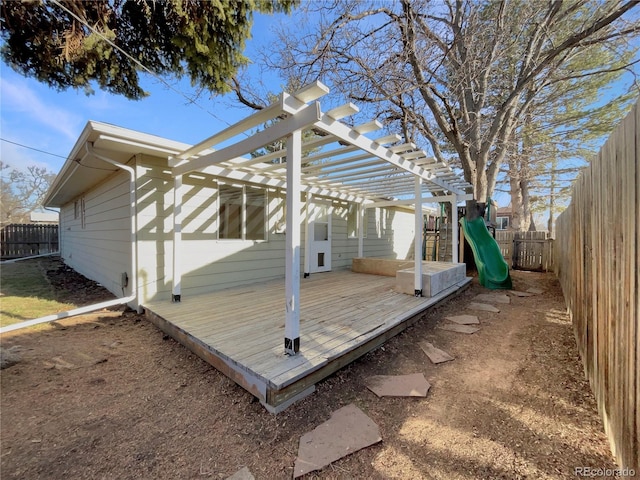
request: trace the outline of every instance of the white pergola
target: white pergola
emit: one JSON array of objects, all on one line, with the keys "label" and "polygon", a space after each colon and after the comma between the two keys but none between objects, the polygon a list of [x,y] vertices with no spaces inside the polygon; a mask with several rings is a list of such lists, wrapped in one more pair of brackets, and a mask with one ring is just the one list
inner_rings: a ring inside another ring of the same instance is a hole
[{"label": "white pergola", "polygon": [[[397,144],[401,138],[394,134],[372,139],[365,134],[381,129],[382,125],[375,121],[352,127],[342,123],[341,119],[358,112],[358,108],[351,103],[323,112],[318,100],[330,90],[318,81],[292,94],[283,92],[277,102],[168,159],[174,178],[174,230],[173,301],[181,301],[181,270],[182,176],[197,171],[228,179],[284,189],[286,193],[286,244],[285,277],[286,312],[285,329],[285,353],[292,355],[299,351],[300,296],[301,192],[306,192],[307,208],[315,195],[359,204],[358,227],[358,255],[363,257],[364,209],[397,205],[415,205],[415,294],[420,297],[422,290],[421,234],[423,227],[422,203],[449,202],[453,205],[453,225],[457,224],[457,202],[473,198],[464,191],[470,185],[453,172],[447,164],[437,161],[412,144]],[[258,150],[286,138],[286,147],[270,153],[256,156]],[[457,262],[458,230],[453,228],[453,262]],[[310,129],[320,133],[308,141],[302,141],[302,131]],[[304,274],[309,272],[309,248],[305,248]],[[268,122],[272,124],[258,133],[247,133]],[[315,151],[306,157],[302,168],[303,152]],[[309,237],[307,233],[305,243],[308,247]]]}]

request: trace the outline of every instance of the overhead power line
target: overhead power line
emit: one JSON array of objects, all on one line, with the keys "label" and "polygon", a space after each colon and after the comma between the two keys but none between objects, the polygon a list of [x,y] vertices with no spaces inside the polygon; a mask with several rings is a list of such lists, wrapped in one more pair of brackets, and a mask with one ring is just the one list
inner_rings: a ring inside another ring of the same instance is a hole
[{"label": "overhead power line", "polygon": [[3,138],[0,138],[1,141],[5,142],[25,148],[32,150],[49,155],[65,159],[68,157],[61,155],[53,153],[33,147],[29,146]]},{"label": "overhead power line", "polygon": [[[67,157],[29,146],[3,138],[0,138],[1,141],[9,143],[25,148],[32,150],[49,155],[65,159],[67,159]],[[105,168],[96,167],[88,165],[81,163],[80,160],[76,160],[77,163],[83,167],[97,170],[112,171],[116,171],[116,170]]]}]

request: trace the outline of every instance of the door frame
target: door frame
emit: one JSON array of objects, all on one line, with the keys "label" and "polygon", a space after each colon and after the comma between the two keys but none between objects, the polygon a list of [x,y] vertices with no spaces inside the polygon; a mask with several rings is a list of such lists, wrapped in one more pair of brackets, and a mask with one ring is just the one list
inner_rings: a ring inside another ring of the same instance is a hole
[{"label": "door frame", "polygon": [[[332,219],[333,207],[332,202],[313,199],[310,218],[308,222],[309,234],[310,234],[309,247],[310,250],[309,273],[315,273],[331,271],[332,259]],[[315,231],[316,225],[323,225],[327,225],[327,240],[315,240]],[[322,208],[326,208],[326,221],[321,221],[322,213]],[[319,266],[320,255],[323,255],[323,265]]]}]

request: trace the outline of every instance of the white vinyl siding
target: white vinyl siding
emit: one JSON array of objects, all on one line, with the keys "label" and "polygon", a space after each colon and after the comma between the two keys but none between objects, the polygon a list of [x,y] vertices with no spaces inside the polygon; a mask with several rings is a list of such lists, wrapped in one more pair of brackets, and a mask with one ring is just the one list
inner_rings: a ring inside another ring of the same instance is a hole
[{"label": "white vinyl siding", "polygon": [[[414,231],[414,214],[410,211],[391,208],[371,209],[367,216],[369,220],[366,224],[367,232],[363,244],[364,256],[394,259],[404,259],[411,258],[413,253]],[[348,228],[349,210],[348,206],[335,204],[332,220],[332,268],[336,269],[345,268],[351,268],[351,262],[358,254],[358,238],[348,237]],[[377,220],[373,219],[374,211],[377,216]]]},{"label": "white vinyl siding", "polygon": [[[244,201],[249,208],[245,210],[245,238],[256,237],[252,239],[219,239],[220,222],[219,211],[219,179],[200,173],[183,176],[182,269],[182,294],[184,298],[229,287],[284,277],[285,265],[285,233],[282,227],[285,219],[285,197],[282,191],[245,186]],[[85,228],[81,229],[81,218],[75,218],[74,201],[64,207],[61,214],[63,256],[68,264],[88,277],[100,282],[116,295],[123,295],[120,286],[122,272],[127,272],[130,279],[130,255],[128,174],[119,172],[83,195],[85,203]],[[139,155],[136,160],[138,265],[138,289],[141,304],[153,300],[170,300],[173,270],[173,226],[174,182],[164,159]],[[367,236],[364,240],[364,256],[404,259],[413,250],[413,214],[405,210],[379,209],[368,213]],[[358,252],[358,238],[347,238],[348,203],[332,202],[332,269],[347,269]],[[301,225],[301,243],[304,247],[305,221]],[[266,218],[266,229],[261,227],[256,220]],[[304,248],[301,248],[301,261],[304,261]],[[266,208],[259,206],[266,199]],[[130,294],[131,285],[124,293]]]},{"label": "white vinyl siding", "polygon": [[[234,286],[284,277],[285,259],[285,232],[281,229],[285,213],[285,198],[283,192],[270,190],[267,194],[266,223],[266,240],[246,240],[217,238],[220,225],[218,199],[218,179],[202,174],[183,176],[182,271],[182,297],[187,297]],[[142,301],[170,299],[173,273],[173,179],[167,170],[163,173],[163,160],[144,157],[139,164],[138,216],[139,228],[139,265]],[[413,213],[401,210],[378,209],[380,221],[369,220],[367,236],[364,241],[364,256],[405,259],[413,247]],[[332,269],[351,269],[351,260],[358,255],[358,238],[347,238],[347,203],[332,202]],[[244,189],[262,197],[265,190],[246,185]],[[305,233],[304,220],[301,226],[302,240]],[[301,261],[304,261],[304,248],[301,248]],[[394,232],[401,234],[394,241]]]},{"label": "white vinyl siding", "polygon": [[[119,172],[110,177],[106,181],[85,193],[82,197],[62,207],[60,215],[61,221],[60,235],[61,243],[61,256],[68,265],[85,276],[98,282],[117,296],[123,296],[121,285],[122,273],[126,272],[131,278],[131,266],[129,186],[129,175],[123,172]],[[123,291],[126,296],[131,292],[131,285]]]},{"label": "white vinyl siding", "polygon": [[[218,193],[218,179],[204,174],[183,176],[182,270],[182,296],[186,297],[233,286],[283,277],[285,264],[284,233],[277,233],[276,223],[282,221],[284,213],[283,194],[272,190],[267,194],[268,202],[267,208],[262,210],[267,222],[266,241],[261,239],[249,240],[218,238],[219,220],[217,201]],[[173,239],[173,180],[166,170],[166,161],[145,156],[138,163],[138,184],[139,260],[142,302],[158,299],[170,299],[172,283]],[[254,220],[260,215],[257,198],[265,194],[265,190],[247,186],[246,191],[254,193],[249,195],[249,211],[245,214],[249,222],[247,226],[247,236],[260,236]]]}]

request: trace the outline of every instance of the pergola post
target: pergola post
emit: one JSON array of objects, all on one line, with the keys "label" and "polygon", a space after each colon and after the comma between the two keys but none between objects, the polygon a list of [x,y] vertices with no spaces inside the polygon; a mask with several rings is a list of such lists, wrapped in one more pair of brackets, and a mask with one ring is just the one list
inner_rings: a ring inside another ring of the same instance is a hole
[{"label": "pergola post", "polygon": [[416,297],[421,297],[423,288],[422,281],[422,242],[423,224],[422,201],[422,178],[417,176],[416,176],[414,181],[415,211],[415,228],[414,251],[414,257],[415,261],[414,270],[414,293]]},{"label": "pergola post", "polygon": [[305,242],[304,265],[304,278],[310,277],[311,240],[312,236],[312,232],[310,232],[311,224],[312,205],[313,197],[311,193],[307,192],[305,199]]},{"label": "pergola post", "polygon": [[181,302],[182,253],[182,247],[181,243],[182,239],[181,229],[182,223],[182,175],[176,175],[174,179],[174,199],[173,222],[173,275],[172,298],[172,302]]},{"label": "pergola post", "polygon": [[458,216],[457,203],[457,195],[453,194],[454,198],[451,203],[452,207],[452,245],[452,263],[459,263],[459,251],[458,247],[459,239]]},{"label": "pergola post", "polygon": [[285,285],[286,303],[285,336],[284,340],[285,354],[294,355],[298,353],[300,348],[300,209],[301,205],[300,196],[301,161],[301,130],[295,130],[287,138],[286,177],[287,184],[286,191],[286,208],[287,206],[285,245]]},{"label": "pergola post", "polygon": [[365,209],[363,203],[359,203],[358,206],[358,257],[360,258],[364,257],[364,233],[367,226],[364,225],[365,215]]}]

